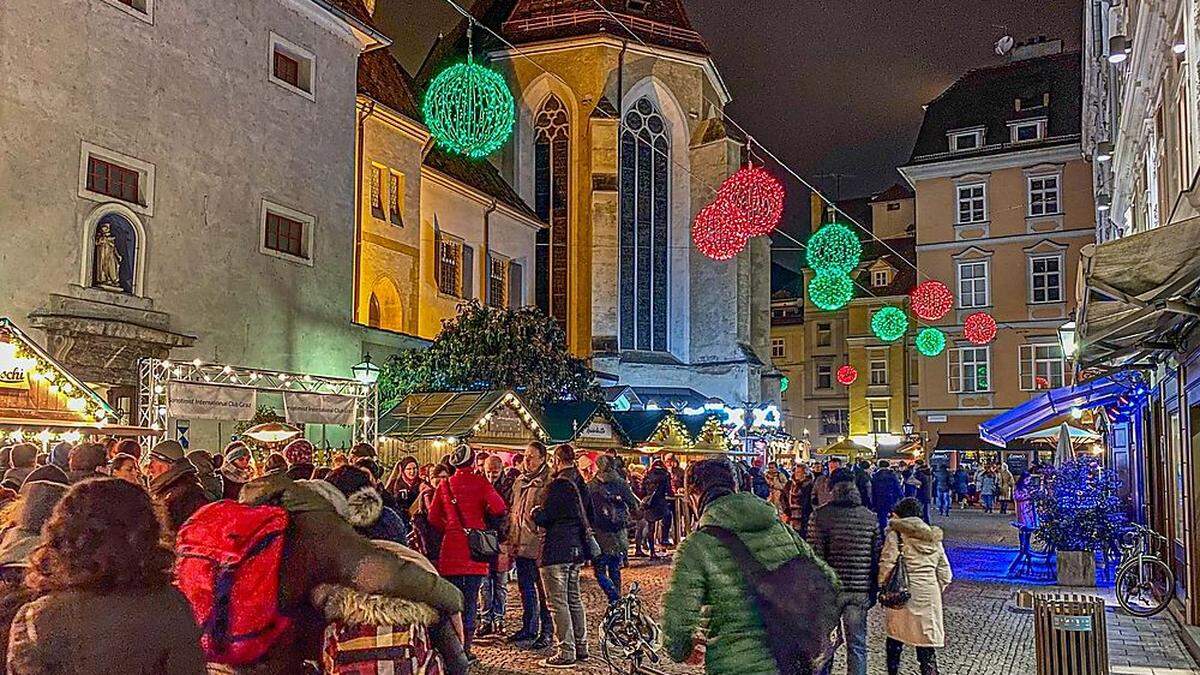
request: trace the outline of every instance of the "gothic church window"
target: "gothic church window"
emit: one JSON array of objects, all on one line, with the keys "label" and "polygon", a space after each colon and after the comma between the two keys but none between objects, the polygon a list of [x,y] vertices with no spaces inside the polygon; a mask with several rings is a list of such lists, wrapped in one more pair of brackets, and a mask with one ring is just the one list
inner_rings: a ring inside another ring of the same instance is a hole
[{"label": "gothic church window", "polygon": [[624,350],[668,351],[668,267],[670,192],[669,180],[671,151],[665,122],[649,98],[641,97],[625,114],[622,127],[620,148],[619,299],[619,347]]},{"label": "gothic church window", "polygon": [[565,332],[569,313],[569,256],[570,252],[569,229],[569,120],[566,107],[558,97],[551,95],[544,103],[535,120],[535,206],[538,216],[550,225],[549,229],[537,233],[536,273],[535,286],[537,306],[546,314],[557,321]]}]

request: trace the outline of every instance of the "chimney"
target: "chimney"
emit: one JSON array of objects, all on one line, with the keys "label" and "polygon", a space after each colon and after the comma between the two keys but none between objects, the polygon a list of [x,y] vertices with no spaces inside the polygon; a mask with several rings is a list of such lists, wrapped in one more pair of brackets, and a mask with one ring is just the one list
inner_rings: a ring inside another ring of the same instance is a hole
[{"label": "chimney", "polygon": [[1063,53],[1063,41],[1059,39],[1048,39],[1043,35],[1039,35],[1016,45],[1010,53],[1008,58],[1009,62],[1014,62]]}]

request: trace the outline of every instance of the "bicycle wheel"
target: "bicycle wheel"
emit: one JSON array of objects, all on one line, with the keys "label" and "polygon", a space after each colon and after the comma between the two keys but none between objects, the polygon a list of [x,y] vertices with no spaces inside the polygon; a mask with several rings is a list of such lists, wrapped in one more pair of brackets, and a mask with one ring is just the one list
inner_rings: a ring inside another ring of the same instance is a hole
[{"label": "bicycle wheel", "polygon": [[1122,608],[1129,614],[1140,617],[1148,617],[1156,615],[1165,609],[1175,594],[1175,579],[1173,573],[1166,563],[1156,558],[1146,557],[1139,560],[1134,559],[1119,569],[1115,585],[1116,597]]}]

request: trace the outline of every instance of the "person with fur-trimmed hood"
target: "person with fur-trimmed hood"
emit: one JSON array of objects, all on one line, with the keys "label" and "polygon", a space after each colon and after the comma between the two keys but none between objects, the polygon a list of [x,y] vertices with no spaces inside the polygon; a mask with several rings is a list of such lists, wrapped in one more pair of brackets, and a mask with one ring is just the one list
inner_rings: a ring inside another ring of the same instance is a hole
[{"label": "person with fur-trimmed hood", "polygon": [[382,540],[408,545],[409,527],[402,517],[393,510],[385,505],[381,494],[366,471],[351,465],[343,465],[331,471],[324,479],[338,489],[347,498],[348,508],[346,518],[357,531],[372,540]]},{"label": "person with fur-trimmed hood", "polygon": [[881,555],[878,580],[881,584],[887,579],[902,554],[907,570],[910,599],[903,607],[896,609],[887,608],[885,614],[887,668],[889,675],[898,675],[904,645],[915,647],[921,675],[937,675],[936,649],[944,646],[945,640],[942,594],[952,580],[952,571],[942,543],[943,533],[941,529],[924,523],[921,504],[914,497],[902,499],[892,510]]}]

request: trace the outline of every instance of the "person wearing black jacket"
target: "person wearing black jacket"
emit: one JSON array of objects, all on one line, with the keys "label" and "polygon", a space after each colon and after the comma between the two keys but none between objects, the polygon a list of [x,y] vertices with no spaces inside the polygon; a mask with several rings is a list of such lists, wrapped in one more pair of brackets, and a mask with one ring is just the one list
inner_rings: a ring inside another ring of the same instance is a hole
[{"label": "person wearing black jacket", "polygon": [[642,489],[645,496],[642,503],[643,513],[642,527],[644,531],[639,533],[639,537],[644,535],[648,546],[648,554],[651,559],[656,558],[655,549],[655,527],[659,522],[666,523],[672,506],[671,493],[671,477],[664,464],[661,460],[655,460],[650,469],[643,478]]},{"label": "person wearing black jacket", "polygon": [[[841,469],[830,475],[832,501],[813,512],[806,538],[814,550],[836,573],[840,581],[841,628],[847,647],[847,671],[849,675],[865,675],[867,671],[867,618],[870,607],[874,605],[877,588],[880,536],[875,516],[862,502],[853,470]],[[830,673],[827,665],[823,675]]]},{"label": "person wearing black jacket", "polygon": [[891,511],[900,500],[904,498],[904,488],[900,476],[890,468],[890,461],[883,459],[878,462],[878,469],[872,478],[872,503],[877,519],[880,533],[886,529]]},{"label": "person wearing black jacket", "polygon": [[544,667],[567,668],[588,657],[587,622],[580,590],[580,573],[587,556],[585,540],[589,530],[582,490],[576,485],[582,481],[575,467],[575,452],[569,445],[559,445],[551,455],[551,468],[554,478],[548,486],[544,502],[533,510],[533,521],[545,532],[539,564],[553,623],[557,654],[541,662]]},{"label": "person wearing black jacket", "polygon": [[861,460],[854,466],[855,483],[860,495],[862,501],[862,505],[873,511],[874,509],[872,499],[872,482],[870,474],[871,463],[867,460]]}]

